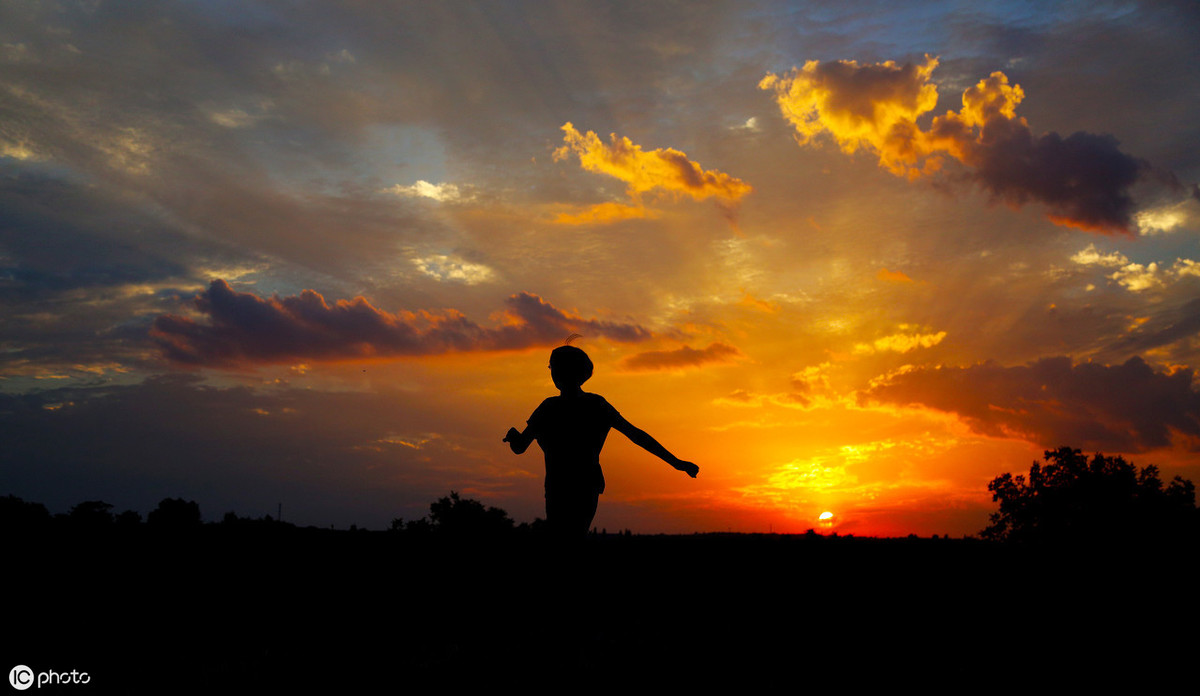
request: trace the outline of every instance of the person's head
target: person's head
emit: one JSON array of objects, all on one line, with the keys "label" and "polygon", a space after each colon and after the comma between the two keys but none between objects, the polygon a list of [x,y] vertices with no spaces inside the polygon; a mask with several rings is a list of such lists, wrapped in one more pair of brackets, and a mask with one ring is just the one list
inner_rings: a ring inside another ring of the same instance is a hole
[{"label": "person's head", "polygon": [[592,376],[594,367],[590,359],[584,351],[574,346],[565,345],[552,350],[549,365],[554,385],[561,390],[566,389],[578,388]]}]

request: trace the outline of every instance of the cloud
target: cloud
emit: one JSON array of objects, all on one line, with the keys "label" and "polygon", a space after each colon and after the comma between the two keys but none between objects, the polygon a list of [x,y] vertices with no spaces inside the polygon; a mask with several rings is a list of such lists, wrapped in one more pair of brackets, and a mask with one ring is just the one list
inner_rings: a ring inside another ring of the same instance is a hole
[{"label": "cloud", "polygon": [[860,401],[918,405],[955,414],[976,432],[990,436],[1021,439],[1047,447],[1067,445],[1081,448],[1125,452],[1138,452],[1170,445],[1172,432],[1200,437],[1200,394],[1193,388],[1193,371],[1185,368],[1171,373],[1157,372],[1136,356],[1123,364],[1110,366],[1091,363],[1073,364],[1069,357],[1045,358],[1023,366],[1005,367],[992,362],[963,367],[914,367],[878,381],[860,395]]},{"label": "cloud", "polygon": [[554,223],[570,225],[603,224],[628,219],[653,219],[661,216],[660,212],[638,204],[624,204],[613,202],[604,202],[586,208],[576,213],[561,213],[554,219]]},{"label": "cloud", "polygon": [[676,370],[697,367],[709,363],[727,363],[743,355],[735,346],[716,342],[703,349],[696,349],[686,346],[671,351],[648,351],[631,356],[623,361],[623,367],[630,370]]},{"label": "cloud", "polygon": [[421,273],[441,281],[455,281],[473,285],[491,280],[496,273],[488,266],[467,261],[456,256],[441,254],[432,254],[419,258],[412,259],[413,263]]},{"label": "cloud", "polygon": [[260,266],[263,260],[190,232],[169,215],[129,205],[129,195],[71,179],[33,173],[16,176],[0,176],[0,311],[4,348],[0,361],[2,389],[45,388],[22,377],[31,371],[71,375],[72,383],[99,377],[72,366],[117,363],[137,368],[158,357],[145,346],[146,332],[153,318],[175,304],[179,296],[189,296],[206,287],[209,269],[235,269]]},{"label": "cloud", "polygon": [[730,131],[755,134],[762,132],[762,130],[757,117],[750,117],[744,122],[730,127]]},{"label": "cloud", "polygon": [[1200,263],[1189,259],[1177,258],[1174,264],[1169,268],[1163,268],[1158,264],[1153,262],[1147,265],[1131,263],[1124,266],[1108,277],[1132,291],[1139,291],[1165,287],[1168,283],[1177,281],[1188,276],[1200,277]]},{"label": "cloud", "polygon": [[808,366],[791,376],[791,384],[796,391],[805,394],[810,394],[815,390],[830,390],[830,382],[827,374],[831,366],[831,362],[825,362],[817,365]]},{"label": "cloud", "polygon": [[1097,265],[1107,267],[1119,267],[1129,264],[1129,259],[1119,252],[1114,251],[1108,254],[1103,254],[1096,248],[1094,244],[1089,244],[1088,247],[1078,252],[1070,257],[1071,261],[1077,264],[1084,265]]},{"label": "cloud", "polygon": [[934,110],[938,93],[930,78],[939,61],[927,55],[923,63],[899,65],[892,62],[860,66],[856,61],[812,62],[781,76],[770,73],[759,82],[762,89],[772,91],[785,119],[795,128],[797,141],[804,146],[821,137],[830,137],[847,155],[863,150],[877,155],[880,166],[897,175],[915,179],[935,174],[949,157],[965,165],[975,181],[996,199],[1018,207],[1034,200],[1048,207],[1047,216],[1056,224],[1094,231],[1132,233],[1136,207],[1129,190],[1150,168],[1146,162],[1121,152],[1114,137],[1080,132],[1065,137],[1053,132],[1037,136],[1015,110],[1025,96],[1021,86],[1010,84],[1006,74],[997,71],[963,92],[961,110],[934,117],[927,131],[917,121]]},{"label": "cloud", "polygon": [[1200,277],[1200,263],[1193,260],[1179,258],[1176,262],[1172,270],[1173,274],[1178,277],[1191,276]]},{"label": "cloud", "polygon": [[[897,333],[876,339],[871,343],[862,343],[856,344],[853,350],[853,354],[864,355],[887,351],[902,353],[906,353],[919,348],[929,348],[937,345],[946,337],[947,332],[941,331],[936,333]],[[901,325],[902,331],[909,327]]]},{"label": "cloud", "polygon": [[427,198],[435,201],[452,203],[472,201],[473,196],[466,193],[457,185],[448,183],[433,184],[424,180],[419,180],[409,186],[396,185],[384,190],[387,192],[400,196],[412,198]]},{"label": "cloud", "polygon": [[637,201],[643,193],[659,190],[702,200],[714,197],[730,203],[735,202],[753,190],[750,185],[725,173],[714,170],[704,170],[699,164],[689,160],[685,153],[670,148],[645,151],[628,138],[611,134],[609,143],[605,144],[595,132],[581,133],[569,122],[562,126],[565,144],[554,152],[555,161],[565,160],[572,152],[579,157],[581,167],[586,170],[611,176],[627,183],[627,193]]},{"label": "cloud", "polygon": [[1114,269],[1107,277],[1128,290],[1135,292],[1166,287],[1169,283],[1191,276],[1200,277],[1200,263],[1190,259],[1178,258],[1169,269],[1154,261],[1147,264],[1134,263],[1122,254],[1115,251],[1103,255],[1092,243],[1088,247],[1071,256],[1070,260],[1077,264],[1087,266],[1097,266]]},{"label": "cloud", "polygon": [[0,142],[0,157],[11,158],[17,160],[38,160],[43,158],[36,150],[31,147],[31,144],[22,140],[14,140],[2,139]]},{"label": "cloud", "polygon": [[252,127],[266,118],[271,105],[269,100],[265,100],[260,106],[260,113],[256,114],[251,113],[241,108],[230,108],[222,110],[210,110],[207,115],[210,121],[225,128],[232,129],[239,129]]},{"label": "cloud", "polygon": [[1117,350],[1135,352],[1152,350],[1172,344],[1200,333],[1200,299],[1193,299],[1181,306],[1165,312],[1161,319],[1152,325],[1142,324],[1114,345]]},{"label": "cloud", "polygon": [[768,314],[774,314],[778,312],[780,308],[777,303],[772,302],[758,298],[743,289],[743,298],[737,302],[738,306],[745,307],[750,309]]},{"label": "cloud", "polygon": [[1147,265],[1132,263],[1125,265],[1110,275],[1109,278],[1115,281],[1122,286],[1134,292],[1163,287],[1164,282],[1157,263],[1153,262]]},{"label": "cloud", "polygon": [[818,365],[811,365],[793,374],[790,379],[792,391],[768,393],[754,392],[743,389],[738,389],[728,395],[712,400],[715,405],[758,408],[767,405],[790,409],[808,410],[831,407],[843,399],[832,388],[828,375],[832,363],[825,362]]},{"label": "cloud", "polygon": [[1142,210],[1135,214],[1134,219],[1140,234],[1146,236],[1160,234],[1172,233],[1182,226],[1190,225],[1200,217],[1198,201],[1200,197],[1197,193],[1200,189],[1200,183],[1193,187],[1192,197],[1176,203]]},{"label": "cloud", "polygon": [[881,268],[877,274],[877,278],[882,281],[896,283],[911,283],[915,281],[902,271],[892,271],[886,268]]},{"label": "cloud", "polygon": [[187,274],[187,267],[176,258],[187,253],[198,255],[219,249],[216,245],[192,239],[176,225],[160,216],[124,205],[120,197],[104,189],[49,177],[28,175],[16,177],[0,176],[0,277],[10,282],[0,283],[0,300],[16,295],[28,298],[71,289],[151,283]]},{"label": "cloud", "polygon": [[859,65],[855,60],[823,63],[813,60],[781,77],[770,73],[760,81],[759,88],[773,91],[784,116],[795,129],[798,143],[805,146],[821,135],[831,136],[844,153],[853,154],[861,148],[877,152],[882,166],[899,175],[906,175],[923,153],[912,149],[917,140],[916,120],[937,105],[937,89],[929,80],[938,63],[937,58],[927,57],[923,65],[907,64],[900,66],[891,61],[874,65]]},{"label": "cloud", "polygon": [[813,406],[813,401],[801,394],[785,392],[765,394],[738,389],[725,396],[713,399],[712,403],[716,405],[757,408],[767,405],[771,405],[791,409],[807,409]]},{"label": "cloud", "polygon": [[1048,218],[1056,224],[1089,231],[1129,233],[1135,206],[1129,190],[1147,164],[1119,151],[1117,140],[1111,136],[1077,132],[1064,139],[1054,132],[1034,137],[1022,119],[1018,121],[997,121],[995,126],[985,126],[964,161],[975,168],[978,181],[994,196],[1018,207],[1031,200],[1043,203],[1049,208]]},{"label": "cloud", "polygon": [[833,404],[839,397],[832,388],[828,374],[832,363],[825,362],[817,365],[810,365],[792,375],[790,381],[794,392],[784,395],[783,401],[797,402],[806,407],[828,406]]},{"label": "cloud", "polygon": [[207,317],[205,324],[181,315],[167,314],[155,319],[150,335],[167,357],[176,362],[200,365],[260,364],[426,355],[458,351],[488,351],[511,350],[559,343],[565,335],[577,332],[623,342],[638,342],[652,337],[649,331],[638,325],[586,319],[561,311],[534,294],[520,293],[509,297],[502,325],[483,328],[455,310],[391,313],[374,307],[362,296],[329,304],[319,293],[308,289],[295,296],[262,298],[251,293],[237,293],[224,280],[216,280],[192,302],[195,311]]}]

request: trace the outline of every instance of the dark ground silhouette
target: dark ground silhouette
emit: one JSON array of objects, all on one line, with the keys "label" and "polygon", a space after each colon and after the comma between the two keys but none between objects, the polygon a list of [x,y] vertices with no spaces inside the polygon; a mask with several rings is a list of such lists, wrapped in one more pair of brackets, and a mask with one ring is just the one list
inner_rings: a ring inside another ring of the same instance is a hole
[{"label": "dark ground silhouette", "polygon": [[[534,525],[517,525],[475,502],[452,495],[431,506],[438,520],[397,525],[397,531],[329,530],[227,515],[222,523],[171,526],[68,523],[30,512],[6,497],[4,507],[26,521],[23,531],[5,526],[8,583],[4,656],[35,669],[83,669],[93,676],[89,689],[131,693],[287,692],[301,686],[343,692],[515,683],[527,688],[563,688],[563,678],[584,678],[589,687],[627,686],[632,679],[705,680],[731,676],[741,684],[860,686],[876,678],[894,683],[1027,684],[1033,672],[1070,677],[1074,686],[1107,679],[1118,669],[1160,675],[1159,665],[1189,657],[1194,646],[1167,628],[1196,625],[1190,590],[1195,544],[1051,548],[967,539],[883,539],[802,535],[594,535],[585,539],[581,563],[567,566]],[[495,533],[471,534],[462,523],[469,517]]]},{"label": "dark ground silhouette", "polygon": [[87,671],[92,681],[68,688],[95,693],[347,693],[515,684],[527,690],[589,691],[638,683],[671,687],[731,678],[740,688],[851,688],[942,685],[959,690],[1026,688],[1034,684],[1077,692],[1121,678],[1136,680],[1138,691],[1154,690],[1195,657],[1194,566],[1200,533],[1192,483],[1179,479],[1164,486],[1153,466],[1140,469],[1119,458],[1061,448],[1024,476],[1001,475],[989,487],[1000,506],[984,538],[862,538],[800,534],[587,535],[566,554],[543,520],[517,525],[504,511],[452,493],[431,504],[428,518],[394,521],[388,531],[318,529],[227,513],[219,523],[204,523],[195,502],[166,498],[147,518],[94,499],[59,515],[13,496],[0,497],[0,539],[6,552],[3,656],[35,670]]}]

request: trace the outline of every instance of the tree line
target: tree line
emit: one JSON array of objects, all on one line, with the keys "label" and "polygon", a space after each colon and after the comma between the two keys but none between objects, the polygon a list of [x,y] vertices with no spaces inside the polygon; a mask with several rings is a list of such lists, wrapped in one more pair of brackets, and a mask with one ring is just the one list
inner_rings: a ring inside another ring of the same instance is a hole
[{"label": "tree line", "polygon": [[1077,449],[1062,447],[1044,452],[1044,463],[1034,462],[1027,476],[1005,473],[993,479],[987,487],[1000,508],[990,516],[990,525],[980,533],[984,538],[1016,543],[1049,543],[1082,540],[1111,541],[1185,536],[1195,538],[1200,530],[1200,517],[1195,502],[1195,485],[1178,475],[1165,485],[1155,464],[1140,468],[1120,457],[1096,453],[1090,458]]},{"label": "tree line", "polygon": [[[1065,447],[1044,452],[1044,463],[1034,462],[1027,475],[1006,473],[994,478],[987,487],[999,509],[990,515],[990,525],[979,533],[985,539],[1015,544],[1085,541],[1107,542],[1155,539],[1200,539],[1200,513],[1195,504],[1195,484],[1179,475],[1164,483],[1155,464],[1140,468],[1121,457],[1097,453],[1089,458],[1077,449]],[[540,532],[545,520],[517,524],[504,510],[452,492],[431,504],[429,515],[415,520],[392,519],[388,532],[405,535],[486,536]],[[112,505],[98,500],[80,502],[64,514],[51,515],[44,505],[9,495],[0,498],[0,529],[33,532],[55,528],[80,529],[128,529],[143,526],[142,516],[133,509],[114,514]],[[180,498],[165,498],[148,514],[144,523],[149,528],[172,530],[195,529],[203,524],[198,503]],[[219,525],[290,525],[266,516],[257,519],[243,518],[229,511]]]}]

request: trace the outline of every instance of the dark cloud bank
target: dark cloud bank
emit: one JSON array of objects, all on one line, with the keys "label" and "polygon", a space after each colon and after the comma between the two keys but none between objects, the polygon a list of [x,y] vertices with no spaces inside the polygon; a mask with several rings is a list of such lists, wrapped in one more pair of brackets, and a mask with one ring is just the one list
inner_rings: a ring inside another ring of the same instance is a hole
[{"label": "dark cloud bank", "polygon": [[512,350],[560,343],[572,332],[623,342],[636,342],[651,338],[651,333],[640,325],[581,318],[560,310],[536,295],[522,292],[507,298],[506,324],[485,328],[454,310],[391,313],[374,307],[363,297],[329,303],[318,293],[308,289],[295,296],[263,298],[253,294],[236,292],[224,280],[216,280],[193,301],[194,308],[209,319],[205,324],[181,315],[161,315],[151,328],[151,336],[173,362],[201,365],[217,365],[279,363],[301,360],[329,361],[437,354],[455,351],[489,351]]},{"label": "dark cloud bank", "polygon": [[647,351],[627,358],[623,363],[624,368],[632,370],[670,370],[697,367],[709,363],[723,363],[739,358],[742,354],[736,347],[720,342],[716,342],[703,349],[696,349],[686,346],[667,351]]},{"label": "dark cloud bank", "polygon": [[1174,435],[1184,436],[1194,450],[1200,442],[1200,394],[1193,386],[1193,371],[1185,368],[1170,374],[1156,371],[1137,356],[1120,365],[1073,364],[1069,357],[1045,358],[1023,366],[1006,367],[990,362],[964,367],[919,368],[895,376],[886,383],[869,388],[860,399],[904,405],[920,405],[956,414],[978,433],[1001,437],[1019,437],[1047,447],[1068,445],[1091,450],[1135,452],[1171,446]]}]

